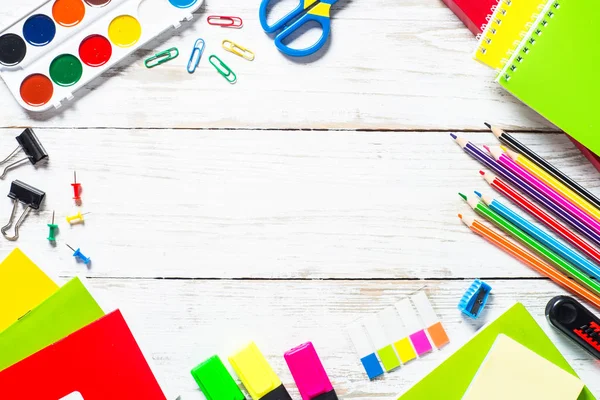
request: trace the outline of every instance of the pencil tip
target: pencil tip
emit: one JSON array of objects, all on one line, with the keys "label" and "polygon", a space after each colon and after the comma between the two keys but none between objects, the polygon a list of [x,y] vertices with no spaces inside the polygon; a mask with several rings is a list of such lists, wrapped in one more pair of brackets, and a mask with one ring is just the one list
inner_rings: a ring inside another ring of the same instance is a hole
[{"label": "pencil tip", "polygon": [[461,220],[463,218],[462,214],[459,213],[458,216]]},{"label": "pencil tip", "polygon": [[482,194],[480,192],[476,191],[473,192],[480,198],[482,197]]},{"label": "pencil tip", "polygon": [[453,134],[455,133],[450,133],[450,136],[454,139],[456,140],[457,139],[457,135]]},{"label": "pencil tip", "polygon": [[489,123],[485,122],[483,123],[490,129],[491,129],[491,125]]},{"label": "pencil tip", "polygon": [[485,148],[489,153],[490,151],[490,150],[489,146],[485,145],[482,146]]},{"label": "pencil tip", "polygon": [[467,196],[459,192],[460,193],[458,193],[461,198],[466,201],[467,200]]},{"label": "pencil tip", "polygon": [[485,176],[485,172],[481,170],[479,171],[480,175]]}]

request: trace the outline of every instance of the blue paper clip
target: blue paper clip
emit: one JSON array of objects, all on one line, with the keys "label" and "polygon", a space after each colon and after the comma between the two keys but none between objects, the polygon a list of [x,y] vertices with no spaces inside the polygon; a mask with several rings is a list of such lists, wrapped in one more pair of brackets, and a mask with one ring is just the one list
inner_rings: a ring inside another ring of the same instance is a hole
[{"label": "blue paper clip", "polygon": [[188,63],[187,70],[190,74],[194,73],[199,64],[205,48],[205,41],[200,38],[195,42],[193,50],[190,59]]},{"label": "blue paper clip", "polygon": [[476,279],[460,300],[458,307],[465,315],[475,319],[479,317],[485,306],[492,288],[486,283],[478,279]]}]

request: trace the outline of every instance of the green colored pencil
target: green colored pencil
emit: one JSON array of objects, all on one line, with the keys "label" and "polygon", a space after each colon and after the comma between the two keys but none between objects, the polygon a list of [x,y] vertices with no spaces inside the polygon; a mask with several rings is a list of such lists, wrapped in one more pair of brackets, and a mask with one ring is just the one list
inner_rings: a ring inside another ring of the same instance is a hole
[{"label": "green colored pencil", "polygon": [[469,197],[461,193],[458,194],[478,213],[527,246],[536,252],[554,263],[560,270],[574,278],[600,294],[600,284],[583,273],[571,264],[527,234],[492,210],[477,197]]}]

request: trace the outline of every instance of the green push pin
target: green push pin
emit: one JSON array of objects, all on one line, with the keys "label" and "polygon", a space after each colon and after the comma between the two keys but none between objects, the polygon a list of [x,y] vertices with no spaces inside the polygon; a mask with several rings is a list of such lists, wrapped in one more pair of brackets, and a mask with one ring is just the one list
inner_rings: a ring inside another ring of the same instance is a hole
[{"label": "green push pin", "polygon": [[49,228],[49,235],[47,239],[48,241],[52,242],[56,242],[56,235],[58,231],[58,225],[54,224],[55,214],[55,213],[53,210],[52,222],[51,224],[47,224],[47,225]]},{"label": "green push pin", "polygon": [[208,400],[218,400],[222,399],[235,400],[245,400],[244,396],[218,356],[215,355],[193,369],[191,373],[203,393]]}]

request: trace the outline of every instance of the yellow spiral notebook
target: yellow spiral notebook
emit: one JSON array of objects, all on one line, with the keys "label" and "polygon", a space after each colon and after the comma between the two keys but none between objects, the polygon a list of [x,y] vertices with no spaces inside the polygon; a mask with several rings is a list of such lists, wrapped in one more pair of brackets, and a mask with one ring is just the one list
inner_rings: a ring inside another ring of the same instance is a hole
[{"label": "yellow spiral notebook", "polygon": [[473,56],[478,61],[495,69],[500,70],[508,60],[529,28],[534,22],[546,4],[546,0],[501,0],[496,7],[488,22],[480,38],[478,46]]},{"label": "yellow spiral notebook", "polygon": [[559,0],[548,2],[544,11],[530,30],[496,80],[508,91],[596,154],[600,154],[600,80],[598,76],[600,72],[600,0]]}]

